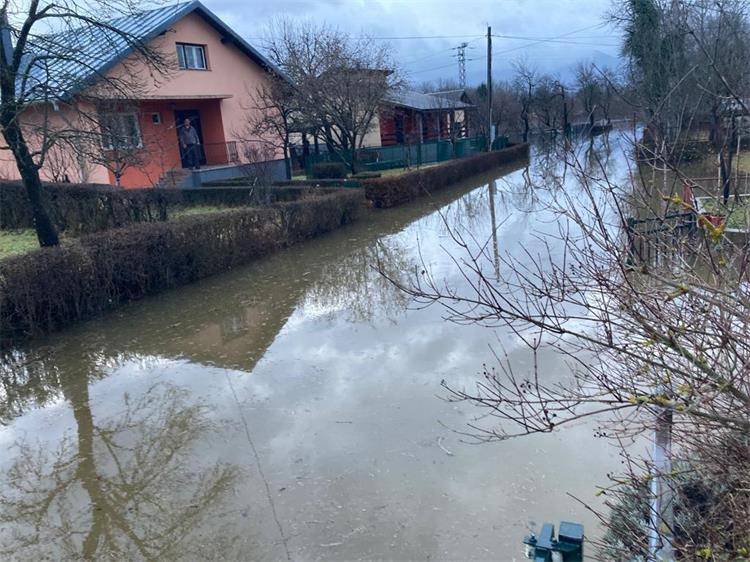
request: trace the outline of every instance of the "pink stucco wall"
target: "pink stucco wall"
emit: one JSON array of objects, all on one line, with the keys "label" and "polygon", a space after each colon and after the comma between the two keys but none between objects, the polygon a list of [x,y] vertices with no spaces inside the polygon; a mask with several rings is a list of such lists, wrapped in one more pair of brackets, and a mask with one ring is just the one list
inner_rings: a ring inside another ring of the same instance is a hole
[{"label": "pink stucco wall", "polygon": [[154,41],[154,45],[167,55],[174,58],[174,65],[176,69],[176,43],[204,44],[209,70],[177,70],[164,77],[153,77],[149,71],[141,65],[128,61],[111,71],[115,74],[122,71],[135,72],[140,75],[146,95],[173,96],[180,98],[187,96],[232,96],[222,100],[220,105],[226,140],[241,140],[246,134],[245,130],[252,95],[265,78],[265,70],[230,43],[223,44],[221,34],[197,14],[192,13],[175,24],[172,29]]},{"label": "pink stucco wall", "polygon": [[[178,22],[164,34],[154,40],[153,45],[173,60],[173,69],[168,74],[155,76],[142,62],[130,58],[117,65],[109,72],[113,75],[124,73],[135,75],[142,86],[139,90],[143,111],[156,102],[153,97],[157,96],[162,107],[168,111],[171,103],[167,98],[174,98],[173,108],[186,109],[193,103],[198,109],[207,97],[223,98],[212,101],[212,105],[218,104],[219,111],[201,117],[202,121],[207,118],[220,121],[225,140],[247,141],[250,137],[247,130],[252,104],[252,96],[266,78],[266,71],[231,43],[223,43],[221,34],[197,14],[192,13]],[[181,70],[177,68],[176,43],[204,44],[209,70]],[[86,170],[88,177],[83,179],[75,168],[69,176],[72,181],[111,182],[111,175],[104,167],[93,165]],[[17,178],[19,174],[8,150],[0,152],[0,178]],[[55,119],[62,122],[76,111],[62,107]],[[43,179],[52,179],[48,170],[42,168]],[[215,128],[219,123],[203,123],[204,127]],[[189,102],[188,98],[193,98],[202,102]],[[175,132],[173,143],[177,142]],[[282,156],[277,152],[276,157]]]}]

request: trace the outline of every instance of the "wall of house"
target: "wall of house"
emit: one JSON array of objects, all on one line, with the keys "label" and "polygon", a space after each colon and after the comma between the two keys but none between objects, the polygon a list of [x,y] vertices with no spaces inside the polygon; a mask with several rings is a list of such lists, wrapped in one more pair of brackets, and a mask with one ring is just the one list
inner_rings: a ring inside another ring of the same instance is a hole
[{"label": "wall of house", "polygon": [[[154,40],[153,45],[172,59],[176,69],[176,43],[200,44],[204,46],[209,70],[175,70],[166,77],[152,76],[149,68],[145,67],[138,61],[131,58],[113,68],[110,73],[116,76],[124,72],[131,72],[140,77],[143,87],[144,96],[157,95],[163,98],[172,96],[176,99],[192,96],[230,96],[221,100],[221,118],[225,139],[241,141],[248,138],[248,122],[258,117],[258,111],[253,109],[253,97],[267,78],[266,70],[229,42],[222,43],[222,35],[197,14],[192,13],[175,24],[168,32]],[[277,156],[281,157],[280,149]]]},{"label": "wall of house", "polygon": [[[86,130],[94,125],[91,118],[96,115],[94,108],[86,104],[81,104],[80,109],[76,106],[60,105],[55,108],[50,105],[33,107],[24,113],[22,120],[24,134],[31,151],[40,150],[42,138],[38,131]],[[62,181],[66,178],[73,183],[108,183],[107,169],[82,158],[78,155],[91,149],[82,146],[78,154],[61,146],[56,146],[47,152],[44,164],[40,171],[42,181]],[[0,135],[0,179],[13,180],[21,178],[12,153]]]},{"label": "wall of house", "polygon": [[[236,140],[239,144],[265,145],[264,156],[270,159],[283,157],[280,149],[268,148],[270,139],[253,138],[248,133],[248,123],[259,115],[252,108],[252,96],[267,78],[266,70],[231,43],[222,41],[222,35],[200,16],[192,13],[176,23],[169,31],[154,40],[153,46],[161,50],[171,61],[174,68],[166,75],[155,75],[150,68],[134,57],[129,57],[109,70],[110,77],[125,77],[129,82],[138,84],[138,96],[142,100],[131,110],[138,113],[143,145],[142,156],[138,163],[127,167],[120,183],[125,187],[153,186],[168,170],[181,167],[173,111],[180,109],[196,109],[200,111],[204,143],[223,143]],[[71,161],[69,177],[71,181],[114,183],[114,176],[105,166],[89,163],[77,163],[70,154],[63,158]],[[176,43],[190,43],[204,45],[209,70],[177,70]],[[77,118],[80,112],[72,107],[49,112],[51,128],[66,128],[66,122]],[[20,176],[10,151],[0,151],[0,179],[16,179]],[[44,180],[54,180],[60,175],[47,165],[40,171]],[[25,122],[38,121],[37,110],[30,110],[22,117]],[[151,122],[151,113],[159,111],[163,120],[158,126]],[[215,150],[219,153],[224,149],[217,146]]]},{"label": "wall of house", "polygon": [[377,115],[373,120],[370,128],[364,137],[361,147],[381,147],[381,140],[380,119]]},{"label": "wall of house", "polygon": [[[388,146],[401,143],[414,143],[419,141],[418,121],[417,112],[410,109],[398,107],[384,107],[379,113],[379,126],[382,146]],[[397,120],[403,119],[403,140],[399,141],[397,130]]]},{"label": "wall of house", "polygon": [[[419,111],[411,109],[396,107],[384,107],[379,114],[379,125],[382,146],[398,144],[396,120],[400,118],[403,119],[403,143],[409,143],[426,142],[449,138],[450,118],[450,111]],[[420,135],[420,125],[422,130]]]},{"label": "wall of house", "polygon": [[[121,185],[126,188],[154,186],[168,170],[181,168],[178,134],[178,124],[175,117],[175,111],[186,110],[195,110],[199,111],[204,147],[210,164],[228,164],[226,156],[226,140],[224,134],[221,106],[221,100],[176,100],[172,101],[148,101],[140,102],[136,110],[138,115],[143,148],[140,152],[143,156],[142,160],[136,159],[125,170],[121,180]],[[109,183],[115,183],[114,175],[109,171]],[[153,114],[158,114],[160,123],[154,123]]]}]

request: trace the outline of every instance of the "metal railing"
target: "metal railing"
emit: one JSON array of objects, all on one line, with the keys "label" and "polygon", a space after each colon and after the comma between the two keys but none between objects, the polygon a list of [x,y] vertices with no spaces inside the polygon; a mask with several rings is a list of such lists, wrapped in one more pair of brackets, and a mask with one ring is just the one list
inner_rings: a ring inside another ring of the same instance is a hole
[{"label": "metal railing", "polygon": [[351,163],[352,157],[356,157],[357,167],[362,171],[378,171],[396,168],[416,166],[459,158],[483,152],[485,145],[484,137],[478,136],[471,138],[460,138],[453,141],[449,140],[403,144],[379,147],[366,147],[356,150],[353,155],[351,151],[344,153],[338,152],[334,154],[327,152],[307,155],[303,167],[309,175],[313,165],[320,162],[340,162]]},{"label": "metal railing", "polygon": [[221,165],[236,164],[240,162],[237,141],[227,141],[229,142],[205,143],[201,146],[203,158],[206,165]]}]

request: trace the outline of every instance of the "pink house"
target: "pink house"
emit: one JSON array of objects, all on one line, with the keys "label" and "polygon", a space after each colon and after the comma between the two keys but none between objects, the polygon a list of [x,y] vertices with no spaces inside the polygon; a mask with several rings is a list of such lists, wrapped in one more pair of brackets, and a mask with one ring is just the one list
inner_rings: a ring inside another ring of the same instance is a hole
[{"label": "pink house", "polygon": [[[137,164],[124,167],[118,184],[126,188],[173,185],[193,186],[208,180],[240,176],[250,163],[265,159],[264,170],[279,178],[285,177],[285,165],[280,153],[265,139],[252,138],[247,132],[252,110],[251,96],[271,73],[280,73],[270,62],[198,1],[160,8],[113,22],[174,60],[171,72],[155,75],[126,51],[113,55],[96,71],[112,76],[125,72],[137,77],[140,86],[136,99],[123,100],[109,107],[102,120],[120,132],[129,149],[137,158]],[[110,166],[68,157],[64,175],[72,182],[116,183]],[[200,139],[200,149],[196,152],[201,164],[200,172],[187,169],[187,159],[177,138],[185,118],[190,120]],[[65,122],[85,97],[72,95],[69,104],[54,104],[53,121]],[[0,151],[0,177],[9,179],[18,178],[18,172],[7,151]],[[50,159],[41,170],[43,180],[60,179],[60,169],[53,170],[54,159]],[[90,77],[81,76],[81,84],[91,84]],[[34,119],[32,107],[27,118]],[[104,155],[109,147],[102,146]]]}]

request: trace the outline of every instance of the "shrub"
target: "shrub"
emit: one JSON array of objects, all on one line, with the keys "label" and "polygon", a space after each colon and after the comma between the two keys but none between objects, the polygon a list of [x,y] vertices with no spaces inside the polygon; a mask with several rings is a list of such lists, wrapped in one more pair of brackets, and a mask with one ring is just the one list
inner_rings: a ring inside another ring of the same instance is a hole
[{"label": "shrub", "polygon": [[[149,188],[124,190],[105,185],[79,184],[44,184],[43,189],[43,198],[51,218],[59,231],[75,236],[128,225],[139,222],[155,222],[167,220],[171,211],[188,207],[203,206],[237,207],[295,200],[310,193],[310,188],[289,187],[279,188],[248,186],[246,177],[238,181],[197,189],[159,189]],[[33,223],[25,189],[20,182],[0,182],[0,229],[14,229],[31,228]]]},{"label": "shrub", "polygon": [[362,171],[351,176],[356,179],[373,179],[381,177],[381,173],[372,171]]},{"label": "shrub", "polygon": [[39,249],[21,256],[0,260],[0,332],[6,336],[26,336],[55,330],[71,322],[89,317],[119,304],[191,282],[246,262],[280,248],[334,229],[354,220],[362,206],[362,192],[346,190],[260,208],[242,208],[201,215],[192,215],[165,222],[142,223],[85,236],[63,246]]},{"label": "shrub", "polygon": [[373,202],[375,207],[384,208],[395,206],[412,200],[420,196],[446,187],[473,175],[488,171],[501,165],[521,159],[528,158],[529,150],[528,144],[519,144],[501,150],[450,161],[440,165],[421,169],[394,176],[388,176],[375,179],[362,181],[367,199]]},{"label": "shrub", "polygon": [[347,177],[347,169],[343,162],[321,162],[312,165],[311,174],[313,179],[342,179]]}]

